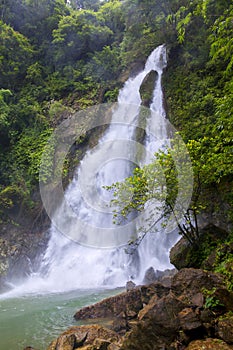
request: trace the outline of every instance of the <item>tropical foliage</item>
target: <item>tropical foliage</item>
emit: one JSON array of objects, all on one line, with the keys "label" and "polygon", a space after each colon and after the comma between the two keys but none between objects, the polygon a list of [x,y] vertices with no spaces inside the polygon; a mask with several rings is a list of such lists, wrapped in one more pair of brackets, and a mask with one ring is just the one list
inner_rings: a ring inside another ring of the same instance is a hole
[{"label": "tropical foliage", "polygon": [[[230,0],[128,0],[124,1],[116,0],[103,1],[75,0],[3,0],[0,5],[0,168],[0,211],[13,206],[22,198],[33,206],[32,195],[37,189],[40,158],[44,145],[54,127],[66,116],[72,112],[96,103],[115,100],[124,74],[136,61],[144,62],[149,53],[159,44],[167,43],[169,59],[163,82],[165,93],[168,117],[180,133],[188,148],[194,167],[196,189],[201,178],[201,190],[198,197],[198,211],[206,205],[206,192],[218,190],[230,206],[233,200],[232,181],[233,133],[232,129],[233,107],[232,97],[233,85],[232,74],[233,58],[233,6]],[[134,203],[125,203],[127,211],[131,206],[140,209],[149,199],[150,191],[157,193],[155,189],[148,191],[149,181],[142,178],[145,172],[153,172],[153,164],[147,168],[136,170],[129,187],[134,191]],[[190,210],[195,206],[196,197],[194,195]],[[173,192],[168,191],[168,195],[173,196]],[[174,164],[170,164],[175,173]]]},{"label": "tropical foliage", "polygon": [[[211,204],[212,210],[219,210],[219,203],[227,203],[229,209],[226,215],[231,221],[233,203],[232,190],[233,138],[232,121],[232,59],[233,37],[232,6],[229,1],[197,1],[188,2],[176,2],[181,6],[174,6],[172,11],[165,17],[167,25],[164,36],[170,45],[168,68],[165,73],[164,86],[166,97],[168,117],[179,131],[186,144],[192,162],[194,174],[194,188],[192,200],[183,215],[183,221],[177,223],[180,233],[193,243],[199,239],[199,230],[197,222],[197,215],[209,206],[212,197],[211,193],[216,192],[221,200]],[[147,207],[151,197],[163,203],[165,217],[172,211],[176,219],[174,211],[178,188],[174,165],[169,161],[172,149],[165,153],[158,153],[153,163],[140,169],[135,170],[133,176],[120,183],[114,184],[110,189],[115,189],[113,204],[117,204],[119,209],[115,214],[118,220],[136,209],[140,211]],[[158,162],[162,168],[165,179],[165,185],[161,180],[161,175],[158,171]],[[150,223],[153,227],[153,216]],[[174,33],[176,33],[176,41],[174,41]],[[166,188],[167,193],[162,189]]]}]

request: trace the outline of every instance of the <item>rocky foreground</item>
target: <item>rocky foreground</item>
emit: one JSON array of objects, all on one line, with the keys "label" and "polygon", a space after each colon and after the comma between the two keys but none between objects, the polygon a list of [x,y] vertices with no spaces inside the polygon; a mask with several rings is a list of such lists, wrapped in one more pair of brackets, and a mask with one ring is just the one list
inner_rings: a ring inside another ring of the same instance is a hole
[{"label": "rocky foreground", "polygon": [[76,349],[85,350],[193,350],[209,349],[214,350],[233,349],[233,293],[228,290],[221,275],[199,269],[184,268],[171,277],[146,285],[135,287],[129,284],[129,290],[116,296],[108,298],[98,303],[79,310],[74,316],[76,320],[81,321],[84,325],[71,327],[50,344],[47,350],[72,350]]}]

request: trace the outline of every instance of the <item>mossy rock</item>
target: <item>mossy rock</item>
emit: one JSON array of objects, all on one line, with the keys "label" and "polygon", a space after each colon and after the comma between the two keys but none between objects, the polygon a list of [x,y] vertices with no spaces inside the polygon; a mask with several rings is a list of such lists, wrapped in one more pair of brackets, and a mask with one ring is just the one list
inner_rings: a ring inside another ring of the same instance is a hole
[{"label": "mossy rock", "polygon": [[216,254],[216,250],[218,246],[226,240],[229,235],[229,233],[222,229],[213,225],[208,225],[200,231],[200,236],[199,240],[192,244],[188,242],[185,238],[181,238],[170,251],[170,262],[178,269],[191,267],[194,268],[204,268],[208,270],[213,270]]},{"label": "mossy rock", "polygon": [[231,346],[230,346],[223,341],[219,339],[215,339],[209,338],[208,339],[202,340],[196,340],[191,342],[186,349],[187,350],[201,350],[199,349],[206,350],[225,350],[232,349],[233,347]]},{"label": "mossy rock", "polygon": [[146,107],[149,107],[153,99],[153,93],[155,85],[156,80],[158,76],[158,73],[155,71],[153,70],[147,74],[142,83],[140,89],[140,93],[142,101],[142,105]]}]

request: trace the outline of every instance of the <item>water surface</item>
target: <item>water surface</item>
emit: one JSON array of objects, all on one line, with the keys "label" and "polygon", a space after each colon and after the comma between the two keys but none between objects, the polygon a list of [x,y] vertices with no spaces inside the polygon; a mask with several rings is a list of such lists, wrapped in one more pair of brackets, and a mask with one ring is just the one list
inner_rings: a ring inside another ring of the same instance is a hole
[{"label": "water surface", "polygon": [[77,290],[72,292],[43,295],[35,295],[13,298],[5,298],[0,296],[0,350],[22,350],[27,346],[32,346],[39,350],[45,350],[51,341],[57,337],[62,331],[73,325],[80,325],[73,317],[76,311],[82,307],[86,306],[101,300],[104,298],[121,292],[123,289],[113,290],[96,290]]}]

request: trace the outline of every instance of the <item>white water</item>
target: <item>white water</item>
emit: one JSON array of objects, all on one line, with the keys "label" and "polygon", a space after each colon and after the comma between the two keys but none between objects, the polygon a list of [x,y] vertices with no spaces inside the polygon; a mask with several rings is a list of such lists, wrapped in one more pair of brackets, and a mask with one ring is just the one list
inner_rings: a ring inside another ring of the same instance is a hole
[{"label": "white water", "polygon": [[[64,209],[62,205],[55,215],[66,228],[72,240],[62,234],[52,225],[51,230],[51,237],[39,271],[31,275],[24,284],[15,288],[13,294],[60,292],[83,288],[112,287],[123,286],[128,280],[133,279],[137,282],[141,282],[146,269],[153,265],[155,270],[162,270],[172,267],[169,262],[169,250],[174,243],[159,228],[159,232],[152,232],[146,236],[137,250],[132,254],[127,254],[124,247],[120,247],[131,238],[137,228],[134,220],[123,229],[124,238],[122,242],[121,226],[118,231],[112,223],[112,214],[106,206],[109,196],[102,187],[121,180],[130,175],[135,158],[135,148],[133,139],[135,128],[137,124],[141,101],[140,94],[140,87],[147,74],[152,70],[157,71],[158,76],[154,91],[153,101],[151,105],[151,117],[147,118],[145,147],[148,151],[143,162],[149,162],[151,154],[167,143],[167,134],[163,104],[163,97],[161,85],[161,78],[163,69],[166,65],[166,51],[164,46],[160,46],[152,52],[147,61],[144,70],[135,77],[128,80],[119,95],[118,104],[112,118],[112,123],[96,147],[91,151],[87,152],[71,184],[67,190],[65,196],[81,222],[87,225],[85,230],[81,227],[74,226],[73,222],[65,217]],[[96,165],[102,159],[102,163],[98,171],[94,173]],[[114,231],[113,235],[104,235],[105,229]],[[112,155],[110,160],[104,161],[106,155]],[[83,246],[73,241],[82,241]]]},{"label": "white water", "polygon": [[[167,63],[166,58],[166,51],[164,46],[159,47],[160,53],[160,57],[154,67],[158,75],[153,94],[153,99],[150,107],[151,113],[147,119],[145,145],[148,151],[145,158],[143,159],[142,164],[148,164],[152,160],[151,155],[158,151],[159,149],[163,149],[167,146],[169,146],[168,129],[168,124],[166,120],[166,115],[163,104],[163,98],[162,85],[161,83],[163,70],[166,66]],[[140,264],[138,279],[140,282],[143,279],[145,272],[148,268],[152,267],[156,270],[163,270],[167,268],[171,268],[169,261],[169,251],[172,245],[173,246],[177,239],[177,237],[173,232],[173,235],[168,235],[160,224],[159,222],[156,227],[148,231],[138,248],[138,252]],[[156,210],[152,203],[152,208],[154,212]],[[150,217],[150,211],[148,211],[148,217]],[[160,216],[158,212],[158,219]],[[146,220],[144,216],[144,221]]]}]

